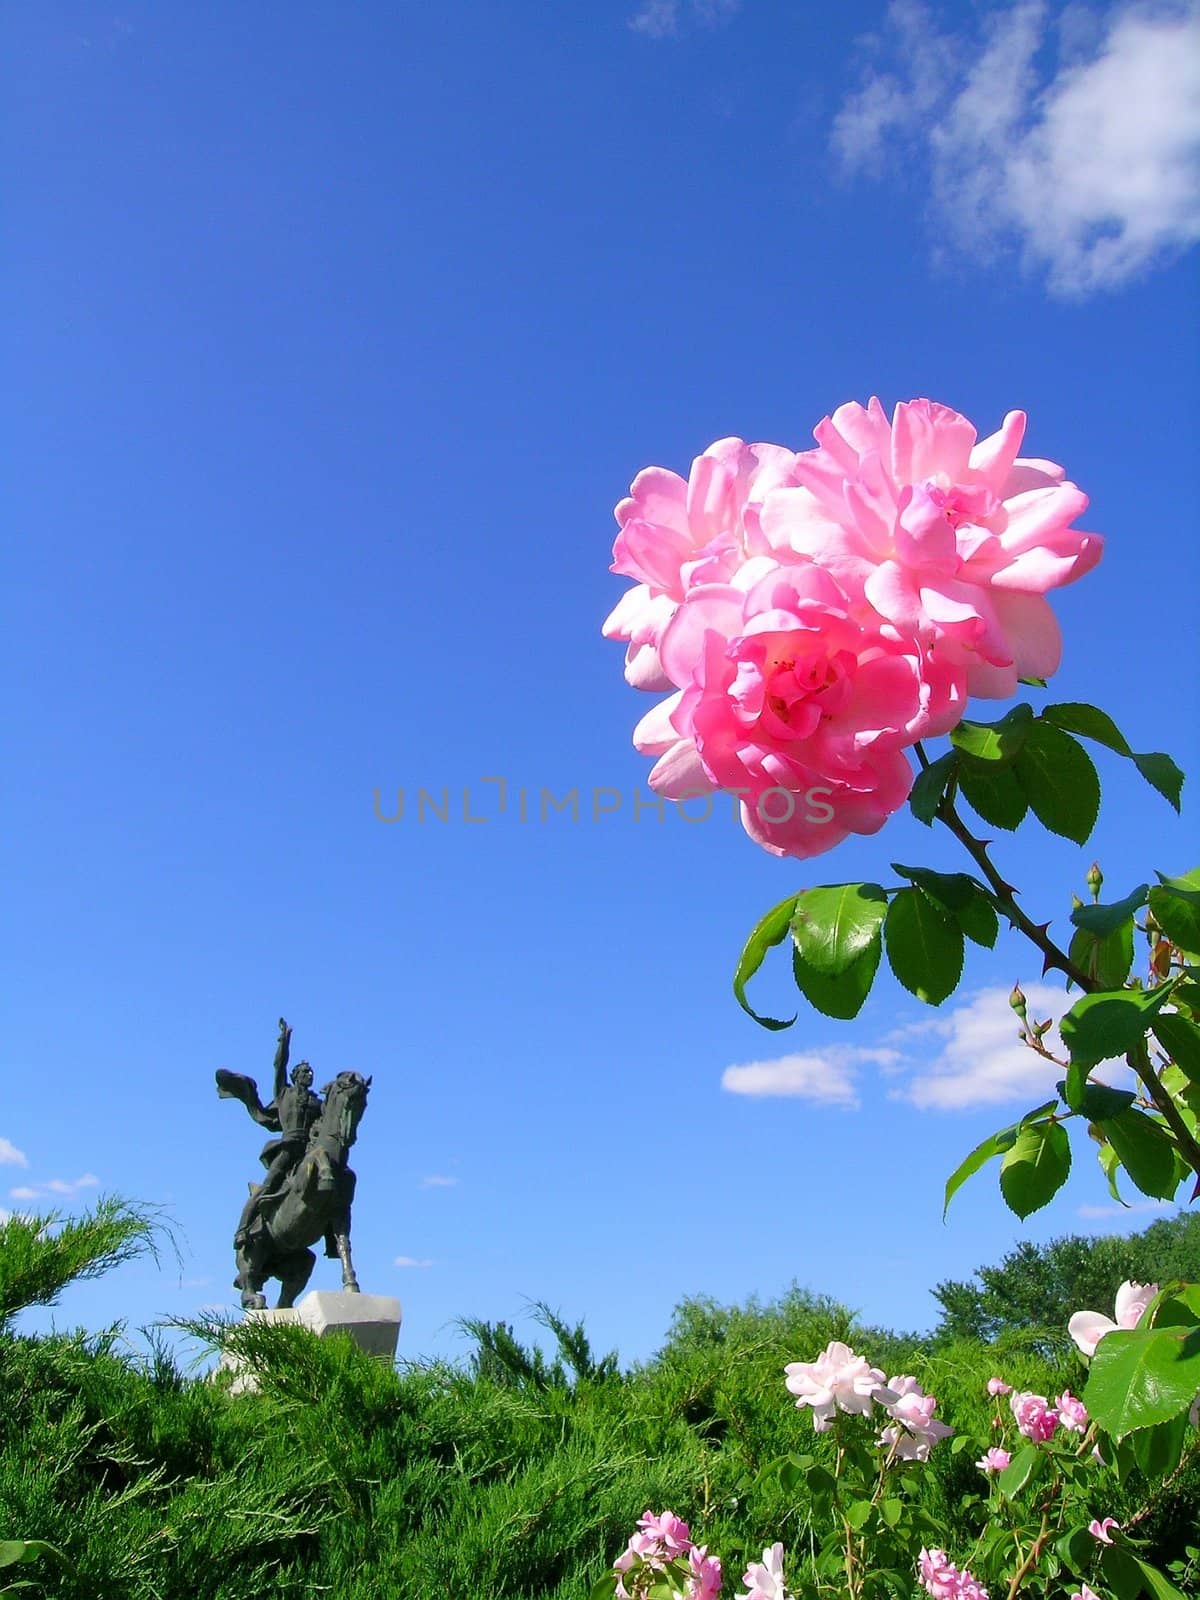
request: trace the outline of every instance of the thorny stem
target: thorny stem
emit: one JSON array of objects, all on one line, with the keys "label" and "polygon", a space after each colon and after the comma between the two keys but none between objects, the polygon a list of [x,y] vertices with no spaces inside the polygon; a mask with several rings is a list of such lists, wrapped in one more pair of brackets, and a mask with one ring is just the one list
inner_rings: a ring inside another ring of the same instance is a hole
[{"label": "thorny stem", "polygon": [[[1034,923],[1017,904],[1013,887],[1004,880],[988,856],[986,844],[974,836],[955,808],[951,786],[942,797],[936,815],[965,848],[979,867],[1009,919],[1042,952],[1045,970],[1058,969],[1086,993],[1094,993],[1102,988],[1098,981],[1078,967],[1048,936],[1044,927]],[[1180,1151],[1194,1172],[1200,1177],[1200,1143],[1191,1133],[1170,1096],[1154,1072],[1144,1041],[1125,1058],[1143,1084],[1149,1097],[1174,1134]],[[918,742],[914,749],[923,768],[930,764],[921,746]]]},{"label": "thorny stem", "polygon": [[1007,1600],[1014,1600],[1019,1593],[1022,1581],[1035,1567],[1049,1536],[1049,1523],[1047,1515],[1043,1514],[1041,1529],[1024,1561],[1014,1575],[1007,1593]]}]

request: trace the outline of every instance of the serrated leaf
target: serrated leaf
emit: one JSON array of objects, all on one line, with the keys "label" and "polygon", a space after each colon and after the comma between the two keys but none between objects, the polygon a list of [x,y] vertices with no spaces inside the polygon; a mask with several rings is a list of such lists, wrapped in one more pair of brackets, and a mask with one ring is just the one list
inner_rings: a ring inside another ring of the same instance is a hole
[{"label": "serrated leaf", "polygon": [[882,887],[873,882],[818,887],[804,891],[797,897],[791,925],[794,943],[807,967],[823,976],[836,977],[847,971],[876,938],[887,909],[887,897]]},{"label": "serrated leaf", "polygon": [[1102,937],[1131,922],[1136,912],[1146,904],[1150,889],[1148,884],[1142,884],[1123,899],[1113,903],[1078,906],[1072,911],[1070,919],[1073,925],[1098,937]]},{"label": "serrated leaf", "polygon": [[1045,707],[1041,714],[1043,720],[1067,731],[1090,739],[1131,760],[1145,780],[1161,794],[1178,812],[1184,775],[1170,756],[1160,752],[1135,753],[1110,717],[1095,707],[1085,703],[1065,703]]},{"label": "serrated leaf", "polygon": [[980,946],[990,949],[994,947],[999,933],[999,918],[990,898],[982,893],[978,893],[962,910],[956,913],[959,923],[967,937]]},{"label": "serrated leaf", "polygon": [[1098,1148],[1098,1160],[1106,1179],[1111,1197],[1122,1207],[1128,1208],[1128,1204],[1121,1195],[1116,1180],[1120,1165],[1116,1152],[1109,1144],[1105,1143]]},{"label": "serrated leaf", "polygon": [[1012,770],[1004,767],[988,767],[981,764],[973,764],[969,767],[964,765],[959,774],[959,791],[979,816],[992,825],[1010,831],[1016,830],[1029,810],[1028,801]]},{"label": "serrated leaf", "polygon": [[1033,812],[1047,829],[1080,844],[1086,842],[1096,823],[1100,802],[1100,783],[1094,764],[1079,742],[1060,729],[1044,722],[1035,722],[1013,764],[1013,773]]},{"label": "serrated leaf", "polygon": [[1101,1128],[1129,1177],[1141,1192],[1153,1198],[1170,1199],[1174,1197],[1180,1181],[1176,1166],[1176,1147],[1173,1137],[1163,1125],[1139,1110],[1130,1108],[1102,1122]]},{"label": "serrated leaf", "polygon": [[1046,1454],[1032,1445],[1026,1445],[1013,1458],[1008,1466],[999,1473],[997,1483],[1001,1495],[1008,1500],[1015,1499],[1044,1468],[1046,1463]]},{"label": "serrated leaf", "polygon": [[882,1520],[887,1527],[892,1528],[896,1527],[903,1514],[903,1503],[899,1498],[889,1497],[881,1501],[880,1510]]},{"label": "serrated leaf", "polygon": [[1010,1209],[1022,1220],[1048,1203],[1067,1180],[1071,1164],[1070,1144],[1066,1131],[1059,1122],[1047,1122],[1022,1125],[1012,1147],[1003,1158],[1000,1174],[1001,1192]]},{"label": "serrated leaf", "polygon": [[1097,1346],[1082,1398],[1092,1419],[1117,1441],[1138,1429],[1167,1421],[1189,1408],[1200,1388],[1200,1329],[1174,1328],[1117,1330],[1105,1334]]},{"label": "serrated leaf", "polygon": [[1153,1019],[1152,1028],[1154,1035],[1171,1060],[1187,1078],[1200,1085],[1200,1028],[1192,1021],[1175,1012],[1162,1011]]},{"label": "serrated leaf", "polygon": [[875,938],[853,965],[835,978],[816,972],[804,962],[797,949],[793,947],[793,975],[797,986],[811,1005],[822,1014],[841,1020],[849,1020],[858,1015],[870,991],[880,961],[881,941],[877,931]]},{"label": "serrated leaf", "polygon": [[960,1187],[990,1160],[1007,1152],[1016,1141],[1020,1126],[1015,1124],[989,1136],[971,1151],[950,1176],[945,1184],[943,1220],[945,1220],[951,1200]]},{"label": "serrated leaf", "polygon": [[1177,1417],[1136,1431],[1132,1436],[1135,1459],[1142,1472],[1152,1481],[1165,1478],[1178,1466],[1189,1428],[1187,1412],[1181,1412]]},{"label": "serrated leaf", "polygon": [[891,866],[899,875],[920,888],[938,905],[947,912],[955,913],[968,904],[981,887],[970,875],[963,873],[943,873],[922,867],[910,867],[894,861]]},{"label": "serrated leaf", "polygon": [[734,992],[740,1006],[760,1025],[771,1030],[781,1030],[791,1026],[797,1018],[783,1021],[759,1015],[748,1002],[745,991],[748,980],[757,973],[769,949],[780,944],[787,937],[798,896],[790,896],[771,909],[756,925],[746,942],[738,962],[733,981]]},{"label": "serrated leaf", "polygon": [[859,1500],[852,1503],[846,1510],[844,1514],[846,1522],[857,1531],[861,1531],[871,1519],[874,1507],[870,1500]]},{"label": "serrated leaf", "polygon": [[890,965],[897,979],[918,998],[932,1005],[938,1005],[954,991],[962,975],[964,955],[963,933],[957,922],[944,912],[919,890],[910,887],[897,893],[889,906],[884,926],[884,936]]},{"label": "serrated leaf", "polygon": [[1022,749],[1035,721],[1032,709],[1027,703],[1021,703],[1014,707],[995,723],[987,724],[965,719],[949,732],[951,743],[960,753],[973,761],[1004,765],[1012,761]]},{"label": "serrated leaf", "polygon": [[1091,1067],[1105,1060],[1122,1058],[1142,1041],[1156,1014],[1170,996],[1170,985],[1163,985],[1152,991],[1131,990],[1101,991],[1081,997],[1060,1020],[1059,1030],[1073,1061]]},{"label": "serrated leaf", "polygon": [[914,816],[927,826],[932,824],[946,789],[953,778],[958,765],[958,754],[953,750],[938,758],[920,771],[915,779],[909,795],[909,806]]},{"label": "serrated leaf", "polygon": [[1173,944],[1188,952],[1200,951],[1200,890],[1176,881],[1162,884],[1149,891],[1149,909],[1162,930]]},{"label": "serrated leaf", "polygon": [[589,1600],[611,1600],[615,1593],[617,1578],[617,1574],[610,1571],[602,1576],[593,1586],[589,1593]]},{"label": "serrated leaf", "polygon": [[1134,925],[1131,919],[1104,936],[1098,936],[1085,929],[1077,929],[1071,939],[1068,950],[1069,959],[1076,967],[1104,989],[1115,990],[1123,985],[1132,967],[1134,955]]},{"label": "serrated leaf", "polygon": [[1066,1079],[1058,1084],[1060,1096],[1070,1109],[1079,1112],[1091,1122],[1101,1122],[1118,1115],[1132,1105],[1137,1096],[1132,1091],[1116,1089],[1104,1084],[1090,1082],[1087,1078],[1087,1069],[1072,1063]]}]

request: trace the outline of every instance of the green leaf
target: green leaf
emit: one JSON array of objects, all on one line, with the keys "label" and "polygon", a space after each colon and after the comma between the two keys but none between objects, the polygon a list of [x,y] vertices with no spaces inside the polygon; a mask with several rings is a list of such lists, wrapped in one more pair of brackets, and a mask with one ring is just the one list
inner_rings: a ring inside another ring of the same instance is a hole
[{"label": "green leaf", "polygon": [[874,882],[818,887],[804,891],[797,898],[791,926],[795,946],[806,966],[813,971],[827,977],[837,977],[846,972],[876,939],[887,909],[887,897],[882,887]]},{"label": "green leaf", "polygon": [[1034,715],[1030,705],[1022,703],[1014,707],[1003,717],[993,724],[985,724],[965,719],[952,729],[949,736],[952,744],[959,752],[975,761],[1004,765],[1012,761],[1020,752],[1034,724]]},{"label": "green leaf", "polygon": [[617,1575],[614,1571],[608,1571],[593,1586],[589,1593],[589,1600],[610,1600],[615,1594]]},{"label": "green leaf", "polygon": [[881,1501],[880,1510],[882,1520],[887,1527],[894,1528],[899,1522],[903,1514],[903,1503],[899,1498],[889,1497]]},{"label": "green leaf", "polygon": [[1133,1451],[1138,1465],[1150,1481],[1166,1478],[1178,1466],[1189,1430],[1188,1414],[1181,1411],[1175,1418],[1135,1432],[1133,1436]]},{"label": "green leaf", "polygon": [[1115,1089],[1107,1085],[1088,1081],[1086,1075],[1088,1069],[1073,1064],[1066,1079],[1058,1084],[1060,1095],[1070,1109],[1079,1112],[1092,1122],[1100,1122],[1118,1115],[1132,1105],[1137,1096],[1132,1091]]},{"label": "green leaf", "polygon": [[957,753],[953,750],[936,759],[918,773],[909,796],[909,805],[915,817],[927,826],[932,824],[944,794],[955,773],[958,763]]},{"label": "green leaf", "polygon": [[1172,1199],[1177,1191],[1180,1179],[1176,1166],[1176,1146],[1173,1137],[1161,1123],[1135,1109],[1128,1109],[1102,1122],[1101,1129],[1133,1183],[1143,1193],[1154,1198]]},{"label": "green leaf", "polygon": [[1149,891],[1149,909],[1168,939],[1175,945],[1188,952],[1200,951],[1200,890],[1177,880],[1169,880]]},{"label": "green leaf", "polygon": [[1144,1586],[1138,1560],[1122,1545],[1104,1545],[1100,1551],[1100,1562],[1105,1582],[1118,1600],[1139,1600],[1144,1593]]},{"label": "green leaf", "polygon": [[1070,942],[1068,954],[1073,964],[1105,989],[1118,989],[1124,984],[1133,963],[1134,951],[1134,925],[1131,918],[1107,934],[1099,936],[1085,929],[1077,929]]},{"label": "green leaf", "polygon": [[1013,1147],[1019,1132],[1019,1125],[1015,1124],[989,1136],[971,1151],[945,1182],[943,1220],[945,1220],[951,1200],[960,1187],[990,1160],[1005,1153]]},{"label": "green leaf", "polygon": [[1006,1468],[998,1475],[997,1482],[1000,1493],[1006,1499],[1011,1500],[1017,1497],[1044,1468],[1047,1460],[1044,1452],[1030,1444],[1021,1449]]},{"label": "green leaf", "polygon": [[1055,1547],[1061,1559],[1077,1576],[1089,1572],[1096,1548],[1096,1542],[1086,1525],[1079,1524],[1063,1535],[1056,1543]]},{"label": "green leaf", "polygon": [[1102,937],[1131,922],[1137,910],[1146,904],[1149,893],[1149,884],[1142,884],[1120,901],[1107,904],[1084,905],[1074,908],[1070,919],[1073,925],[1098,937]]},{"label": "green leaf", "polygon": [[854,964],[839,976],[831,978],[812,969],[803,959],[797,949],[793,948],[793,975],[797,986],[811,1005],[822,1014],[841,1020],[849,1020],[858,1015],[870,991],[880,961],[881,941],[878,934]]},{"label": "green leaf", "polygon": [[1108,714],[1086,703],[1064,703],[1045,707],[1041,714],[1043,720],[1069,732],[1077,734],[1102,744],[1133,762],[1143,777],[1178,811],[1184,775],[1170,757],[1160,752],[1135,754]]},{"label": "green leaf", "polygon": [[41,1539],[0,1541],[0,1569],[29,1563],[47,1557],[65,1567],[69,1565],[65,1557],[55,1546]]},{"label": "green leaf", "polygon": [[1194,1022],[1178,1013],[1162,1011],[1153,1019],[1152,1028],[1154,1035],[1171,1060],[1193,1083],[1200,1083],[1200,1027]]},{"label": "green leaf", "polygon": [[734,992],[739,1004],[754,1020],[767,1029],[780,1030],[791,1026],[797,1018],[781,1021],[759,1015],[750,1005],[746,997],[745,988],[750,978],[757,973],[769,949],[780,944],[787,937],[798,896],[791,896],[774,907],[762,918],[752,931],[741,954],[733,980]]},{"label": "green leaf", "polygon": [[1051,831],[1080,844],[1086,842],[1096,824],[1100,802],[1100,783],[1094,764],[1082,746],[1068,734],[1046,722],[1036,722],[1031,728],[1011,770],[1036,817]]},{"label": "green leaf", "polygon": [[989,949],[994,947],[999,931],[999,919],[990,898],[980,891],[965,907],[955,914],[965,935],[977,944]]},{"label": "green leaf", "polygon": [[1093,1356],[1087,1384],[1081,1397],[1092,1419],[1117,1441],[1138,1429],[1165,1422],[1188,1410],[1200,1389],[1200,1329],[1171,1327],[1110,1331],[1100,1341]]},{"label": "green leaf", "polygon": [[875,1507],[870,1500],[859,1500],[852,1503],[845,1512],[845,1520],[856,1531],[862,1530],[870,1520]]},{"label": "green leaf", "polygon": [[1152,991],[1127,990],[1101,991],[1081,997],[1060,1021],[1059,1030],[1073,1060],[1087,1066],[1093,1066],[1104,1060],[1122,1058],[1142,1041],[1156,1014],[1169,997],[1171,985],[1163,985]]},{"label": "green leaf", "polygon": [[1022,1125],[1014,1143],[1003,1159],[999,1180],[1002,1194],[1010,1209],[1022,1220],[1048,1203],[1067,1180],[1071,1164],[1070,1142],[1065,1129],[1056,1120]]},{"label": "green leaf", "polygon": [[910,887],[897,893],[889,906],[884,926],[884,937],[890,964],[898,980],[918,998],[932,1005],[938,1005],[954,991],[962,975],[964,952],[963,933],[958,924],[919,890]]},{"label": "green leaf", "polygon": [[1105,1175],[1111,1196],[1120,1205],[1127,1208],[1128,1204],[1121,1195],[1116,1180],[1117,1172],[1121,1169],[1116,1151],[1106,1142],[1098,1148],[1098,1160]]},{"label": "green leaf", "polygon": [[986,822],[1009,831],[1015,830],[1024,818],[1029,808],[1027,799],[1013,772],[1007,768],[964,764],[959,775],[959,790],[970,805]]},{"label": "green leaf", "polygon": [[967,905],[982,887],[970,875],[963,873],[944,873],[921,867],[909,867],[894,861],[891,866],[899,875],[920,888],[943,910],[950,913],[956,913]]}]

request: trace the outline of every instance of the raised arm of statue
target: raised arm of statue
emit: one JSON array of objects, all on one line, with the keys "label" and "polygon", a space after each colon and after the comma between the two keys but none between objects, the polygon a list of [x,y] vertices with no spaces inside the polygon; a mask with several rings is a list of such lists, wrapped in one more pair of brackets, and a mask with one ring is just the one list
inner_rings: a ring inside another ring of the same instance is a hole
[{"label": "raised arm of statue", "polygon": [[292,1030],[284,1018],[279,1018],[279,1035],[274,1064],[274,1101],[278,1101],[288,1083],[287,1074]]}]

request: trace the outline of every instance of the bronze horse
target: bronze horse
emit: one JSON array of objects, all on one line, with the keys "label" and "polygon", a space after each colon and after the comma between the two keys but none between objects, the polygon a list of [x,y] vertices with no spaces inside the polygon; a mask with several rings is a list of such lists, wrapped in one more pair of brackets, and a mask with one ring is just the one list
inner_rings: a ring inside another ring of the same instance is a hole
[{"label": "bronze horse", "polygon": [[281,1285],[278,1307],[291,1307],[307,1284],[317,1260],[309,1246],[324,1237],[326,1256],[341,1259],[343,1290],[359,1292],[350,1250],[351,1207],[357,1178],[346,1162],[365,1108],[371,1079],[352,1071],[343,1071],[321,1091],[326,1098],[320,1115],[312,1126],[306,1151],[276,1194],[264,1194],[258,1212],[236,1250],[237,1276],[233,1285],[241,1291],[241,1304],[246,1309],[263,1309],[267,1303],[262,1288],[268,1278],[277,1278]]}]

